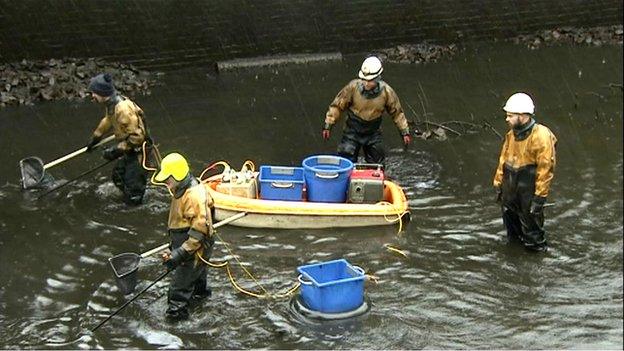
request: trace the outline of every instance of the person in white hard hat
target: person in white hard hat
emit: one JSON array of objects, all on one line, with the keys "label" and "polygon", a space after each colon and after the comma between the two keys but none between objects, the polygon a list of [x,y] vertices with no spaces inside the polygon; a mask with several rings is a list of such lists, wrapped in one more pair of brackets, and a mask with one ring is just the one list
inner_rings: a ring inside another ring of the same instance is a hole
[{"label": "person in white hard hat", "polygon": [[507,235],[510,240],[519,239],[527,249],[538,251],[547,251],[547,246],[546,234],[543,228],[544,222],[544,215],[543,210],[554,175],[556,160],[556,154],[555,150],[557,139],[550,129],[543,125],[536,122],[534,118],[535,108],[532,98],[525,93],[515,93],[507,101],[503,108],[510,131],[506,134],[493,182],[495,188],[497,192],[497,202],[501,203],[503,221],[507,231]]},{"label": "person in white hard hat", "polygon": [[359,78],[351,81],[339,92],[330,105],[325,117],[322,133],[323,139],[328,140],[332,128],[339,120],[343,111],[346,111],[347,119],[341,140],[338,146],[338,154],[357,163],[359,150],[363,150],[365,161],[369,163],[383,164],[385,153],[382,143],[381,118],[384,110],[390,115],[398,129],[404,144],[409,145],[412,140],[410,134],[408,123],[396,92],[385,82],[380,78],[384,68],[379,58],[375,56],[369,56],[364,61],[358,74]]}]

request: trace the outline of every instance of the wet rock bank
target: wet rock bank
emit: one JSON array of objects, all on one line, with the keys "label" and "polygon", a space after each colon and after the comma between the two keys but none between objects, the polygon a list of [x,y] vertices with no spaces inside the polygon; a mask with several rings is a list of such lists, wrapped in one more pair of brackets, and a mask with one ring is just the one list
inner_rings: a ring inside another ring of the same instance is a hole
[{"label": "wet rock bank", "polygon": [[[19,62],[0,64],[0,108],[13,105],[29,105],[38,101],[59,100],[73,100],[85,98],[87,94],[86,87],[91,77],[102,72],[110,72],[113,76],[116,88],[122,93],[131,97],[140,94],[150,94],[150,88],[156,84],[160,73],[141,70],[125,63],[114,63],[92,58],[83,60],[72,58],[59,60],[55,59],[36,61],[23,60]],[[534,50],[543,46],[560,45],[589,45],[593,46],[612,45],[622,45],[623,32],[622,25],[587,28],[561,27],[514,37],[507,40]],[[461,51],[463,47],[459,44],[438,45],[425,42],[416,44],[405,44],[374,51],[386,62],[407,63],[413,64],[432,63],[450,59]],[[224,70],[238,65],[242,67],[307,62],[297,58],[298,54],[260,60],[248,59],[223,62],[220,68]],[[335,53],[336,57],[340,57],[340,53]]]},{"label": "wet rock bank", "polygon": [[157,73],[140,70],[128,64],[106,62],[102,60],[92,58],[84,60],[73,58],[59,60],[55,59],[35,61],[23,60],[21,62],[0,64],[0,107],[15,105],[30,105],[38,101],[61,100],[73,100],[85,98],[88,94],[86,88],[91,77],[103,72],[109,72],[113,77],[116,88],[122,93],[131,97],[140,94],[149,94],[151,86],[155,85]]},{"label": "wet rock bank", "polygon": [[[622,45],[623,39],[623,29],[622,25],[616,25],[612,26],[607,26],[587,28],[561,27],[553,29],[540,31],[530,34],[517,36],[506,40],[518,44],[525,45],[531,49],[537,49],[543,46],[562,45],[589,45],[593,46],[612,45]],[[417,44],[409,44],[399,45],[394,47],[377,50],[376,52],[385,62],[406,63],[411,63],[415,64],[437,62],[444,59],[450,59],[463,49],[461,44],[455,44],[441,45],[426,43],[421,43]]]},{"label": "wet rock bank", "polygon": [[537,49],[543,46],[562,45],[562,44],[575,45],[589,45],[593,46],[612,45],[622,45],[623,41],[623,25],[612,26],[587,28],[562,27],[549,30],[539,31],[529,35],[520,35],[510,39],[513,43],[525,45],[531,49]]},{"label": "wet rock bank", "polygon": [[415,63],[415,64],[431,62],[436,62],[442,59],[450,58],[458,52],[458,47],[456,44],[444,45],[440,45],[425,43],[421,43],[417,44],[413,44],[399,45],[395,47],[379,50],[379,55],[383,61],[401,63]]}]

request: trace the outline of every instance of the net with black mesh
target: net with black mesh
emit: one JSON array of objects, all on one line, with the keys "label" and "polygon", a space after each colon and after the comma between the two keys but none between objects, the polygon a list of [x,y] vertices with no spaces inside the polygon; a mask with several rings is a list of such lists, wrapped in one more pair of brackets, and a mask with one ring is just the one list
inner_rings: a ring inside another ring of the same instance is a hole
[{"label": "net with black mesh", "polygon": [[116,282],[118,287],[124,295],[134,292],[137,282],[137,273],[141,256],[135,253],[124,253],[115,256],[109,259],[109,262],[114,272],[116,278]]},{"label": "net with black mesh", "polygon": [[49,183],[53,182],[54,178],[50,175],[46,174],[43,162],[40,158],[36,157],[29,157],[24,159],[20,160],[19,164],[20,166],[21,180],[21,184],[23,189],[27,189],[44,186]]}]

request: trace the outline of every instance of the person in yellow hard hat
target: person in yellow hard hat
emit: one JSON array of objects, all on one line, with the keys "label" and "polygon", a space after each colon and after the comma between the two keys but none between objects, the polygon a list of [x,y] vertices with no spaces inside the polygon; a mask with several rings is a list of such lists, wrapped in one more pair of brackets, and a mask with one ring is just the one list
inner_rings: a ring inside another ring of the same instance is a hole
[{"label": "person in yellow hard hat", "polygon": [[527,249],[538,251],[547,251],[547,246],[546,234],[543,228],[544,222],[544,215],[543,210],[554,175],[554,170],[556,163],[556,154],[555,150],[557,139],[549,128],[536,122],[534,118],[535,107],[532,98],[525,93],[516,93],[509,98],[503,108],[510,131],[506,134],[493,181],[493,185],[497,191],[497,201],[501,204],[503,221],[506,228],[509,240],[519,239]]},{"label": "person in yellow hard hat", "polygon": [[398,97],[393,88],[381,79],[383,68],[381,61],[377,56],[369,56],[364,60],[358,74],[359,78],[351,81],[339,92],[331,103],[325,117],[322,133],[323,139],[328,140],[332,128],[339,120],[344,110],[348,117],[338,148],[338,155],[357,163],[359,150],[363,150],[365,162],[383,164],[385,157],[385,151],[382,144],[381,117],[385,110],[392,118],[400,133],[403,142],[406,146],[412,141],[407,120]]},{"label": "person in yellow hard hat", "polygon": [[168,232],[171,240],[170,249],[163,253],[162,257],[164,265],[171,270],[175,270],[168,292],[168,306],[165,317],[170,320],[180,320],[189,318],[188,305],[191,298],[195,297],[199,298],[209,296],[211,291],[207,284],[207,267],[205,262],[209,260],[214,242],[213,236],[213,223],[214,205],[213,200],[205,188],[190,172],[189,166],[185,158],[178,153],[171,153],[163,158],[158,173],[154,175],[154,180],[165,184],[173,196],[168,219]]}]

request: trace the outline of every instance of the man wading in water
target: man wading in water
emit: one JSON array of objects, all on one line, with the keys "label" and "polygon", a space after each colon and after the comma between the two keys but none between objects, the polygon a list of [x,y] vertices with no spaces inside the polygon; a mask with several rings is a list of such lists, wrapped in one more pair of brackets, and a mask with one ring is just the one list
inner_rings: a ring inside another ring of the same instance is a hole
[{"label": "man wading in water", "polygon": [[203,298],[211,295],[211,291],[207,284],[207,263],[210,258],[214,242],[213,235],[213,220],[214,205],[213,200],[204,186],[196,178],[191,175],[187,161],[183,156],[177,153],[172,153],[163,158],[160,170],[154,177],[155,182],[164,182],[173,197],[171,202],[168,223],[168,230],[171,242],[170,250],[162,254],[163,263],[170,271],[175,269],[168,293],[168,308],[166,312],[167,319],[173,321],[187,319],[189,315],[188,305],[191,298]]},{"label": "man wading in water", "polygon": [[503,220],[509,239],[519,239],[527,249],[538,251],[547,251],[546,233],[543,229],[544,221],[543,209],[548,195],[551,182],[554,176],[554,171],[556,160],[555,148],[557,139],[550,129],[536,122],[534,118],[534,105],[531,97],[524,93],[515,93],[508,99],[503,109],[506,113],[506,120],[511,130],[506,134],[493,182],[494,187],[497,191],[497,202],[501,203]]},{"label": "man wading in water", "polygon": [[330,105],[326,115],[322,133],[323,139],[328,140],[330,136],[330,130],[339,119],[343,111],[347,111],[347,119],[341,140],[338,146],[338,155],[357,163],[359,150],[363,149],[365,162],[383,164],[385,157],[381,127],[382,115],[385,110],[393,119],[401,134],[403,143],[407,145],[412,142],[407,121],[396,92],[385,82],[380,78],[383,71],[382,63],[377,56],[370,56],[365,59],[358,74],[360,79],[355,79],[349,82],[337,95]]},{"label": "man wading in water", "polygon": [[[142,109],[129,99],[118,94],[114,87],[111,74],[100,74],[92,78],[88,87],[94,101],[105,106],[105,114],[94,131],[91,139],[87,146],[88,153],[102,140],[103,135],[112,128],[117,144],[104,150],[103,157],[107,160],[113,160],[119,158],[113,170],[112,178],[114,185],[122,191],[124,202],[130,205],[138,205],[142,203],[147,183],[147,172],[142,166],[141,150],[144,142],[147,141],[147,147],[151,150],[153,143],[147,132]],[[153,163],[154,159],[149,161]]]}]

